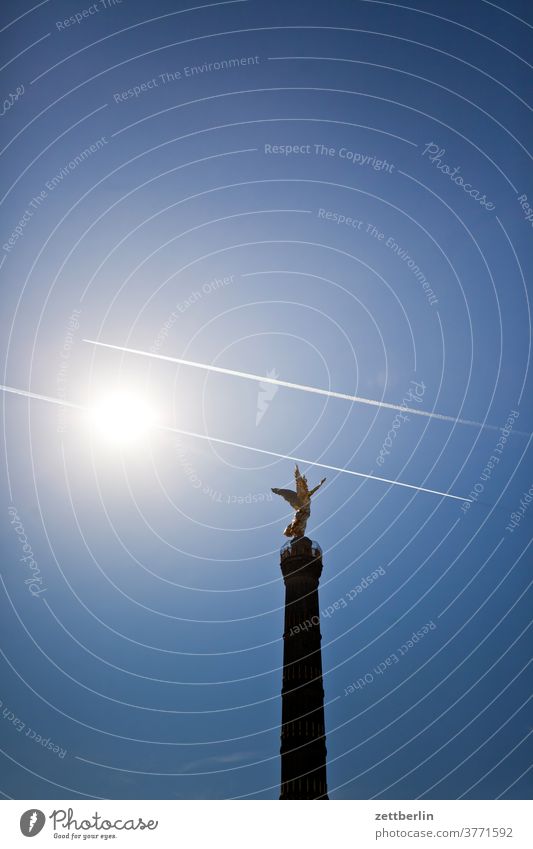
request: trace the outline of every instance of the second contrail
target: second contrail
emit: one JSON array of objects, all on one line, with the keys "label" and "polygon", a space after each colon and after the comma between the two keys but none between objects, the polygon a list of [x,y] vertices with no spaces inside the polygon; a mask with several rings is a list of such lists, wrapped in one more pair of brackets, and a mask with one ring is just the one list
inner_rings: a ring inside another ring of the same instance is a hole
[{"label": "second contrail", "polygon": [[318,467],[363,478],[377,481],[435,495],[462,501],[472,501],[472,499],[459,496],[448,493],[388,479],[371,474],[363,473],[344,468],[296,457],[292,455],[287,455],[223,439],[165,426],[158,426],[163,430],[181,435],[255,452],[261,454],[289,460],[306,465]]},{"label": "second contrail", "polygon": [[[316,466],[337,472],[390,484],[417,491],[462,501],[471,501],[472,499],[452,494],[394,480],[387,479],[370,474],[358,472],[349,469],[326,464],[251,446],[207,435],[157,424],[152,426],[160,430],[210,442],[216,443],[282,459],[285,459],[311,466]],[[0,385],[0,391],[7,393],[61,406],[65,406],[82,411],[87,411],[91,409],[89,406],[83,405],[5,385]]]},{"label": "second contrail", "polygon": [[235,370],[184,359],[111,344],[88,339],[82,340],[93,345],[123,352],[160,360],[208,371],[263,383],[268,383],[283,387],[334,398],[392,410],[456,424],[472,426],[479,429],[500,430],[497,426],[476,421],[464,419],[438,413],[377,400],[370,399],[312,386],[299,384],[261,375]]}]

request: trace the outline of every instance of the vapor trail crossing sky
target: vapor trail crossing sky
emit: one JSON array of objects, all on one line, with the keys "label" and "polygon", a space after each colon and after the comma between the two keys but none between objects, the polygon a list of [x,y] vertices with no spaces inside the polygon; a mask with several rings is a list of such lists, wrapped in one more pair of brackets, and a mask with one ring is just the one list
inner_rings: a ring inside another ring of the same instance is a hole
[{"label": "vapor trail crossing sky", "polygon": [[[111,344],[88,339],[82,340],[93,345],[119,351],[183,365],[199,369],[274,385],[320,395],[402,412],[456,424],[466,425],[484,429],[500,431],[498,426],[414,408],[388,402],[375,400],[311,386],[299,384],[261,375],[211,365],[141,350]],[[530,435],[515,430],[515,434]]]},{"label": "vapor trail crossing sky", "polygon": [[471,499],[439,491],[397,481],[386,479],[375,475],[362,473],[351,470],[301,458],[291,455],[287,455],[234,442],[173,428],[161,426],[161,429],[187,436],[198,438],[232,447],[240,448],[275,457],[322,468],[359,477],[366,478],[419,491],[463,501],[471,501]]},{"label": "vapor trail crossing sky", "polygon": [[[407,483],[383,478],[370,474],[358,472],[352,470],[280,453],[218,438],[209,435],[192,432],[156,424],[152,426],[157,429],[224,445],[296,462],[373,480],[418,491],[462,501],[470,501],[471,499]],[[65,401],[60,399],[0,384],[0,391],[62,406],[66,406],[84,411],[90,411],[90,407]]]}]

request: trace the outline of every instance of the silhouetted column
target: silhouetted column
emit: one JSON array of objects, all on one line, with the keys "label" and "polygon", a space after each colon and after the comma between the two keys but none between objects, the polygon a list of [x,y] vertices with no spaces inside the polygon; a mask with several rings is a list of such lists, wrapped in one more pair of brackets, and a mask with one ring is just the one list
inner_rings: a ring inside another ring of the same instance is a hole
[{"label": "silhouetted column", "polygon": [[282,701],[281,754],[281,800],[296,799],[327,799],[326,756],[324,713],[324,695],[322,675],[320,622],[318,588],[322,567],[322,553],[319,545],[306,537],[301,537],[288,543],[281,549],[280,564],[286,588]]}]

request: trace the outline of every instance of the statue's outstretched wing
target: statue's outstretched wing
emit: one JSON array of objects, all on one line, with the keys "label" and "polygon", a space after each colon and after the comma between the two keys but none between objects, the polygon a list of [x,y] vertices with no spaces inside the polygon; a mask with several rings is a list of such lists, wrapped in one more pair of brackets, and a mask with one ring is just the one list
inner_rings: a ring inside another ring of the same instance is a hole
[{"label": "statue's outstretched wing", "polygon": [[281,496],[289,503],[294,510],[298,510],[302,505],[297,493],[291,490],[285,489],[272,488],[272,492]]}]

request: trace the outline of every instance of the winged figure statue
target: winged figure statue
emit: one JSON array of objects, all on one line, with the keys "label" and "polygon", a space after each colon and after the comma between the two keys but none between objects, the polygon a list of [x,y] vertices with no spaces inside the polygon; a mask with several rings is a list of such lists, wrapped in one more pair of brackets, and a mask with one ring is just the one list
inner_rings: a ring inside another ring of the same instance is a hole
[{"label": "winged figure statue", "polygon": [[296,491],[286,489],[272,488],[272,492],[284,498],[291,506],[295,511],[294,518],[284,531],[284,536],[297,538],[305,535],[306,525],[310,516],[311,504],[311,498],[316,491],[322,486],[326,479],[324,477],[319,484],[311,490],[309,489],[306,477],[301,474],[297,464],[294,472],[296,487]]}]

